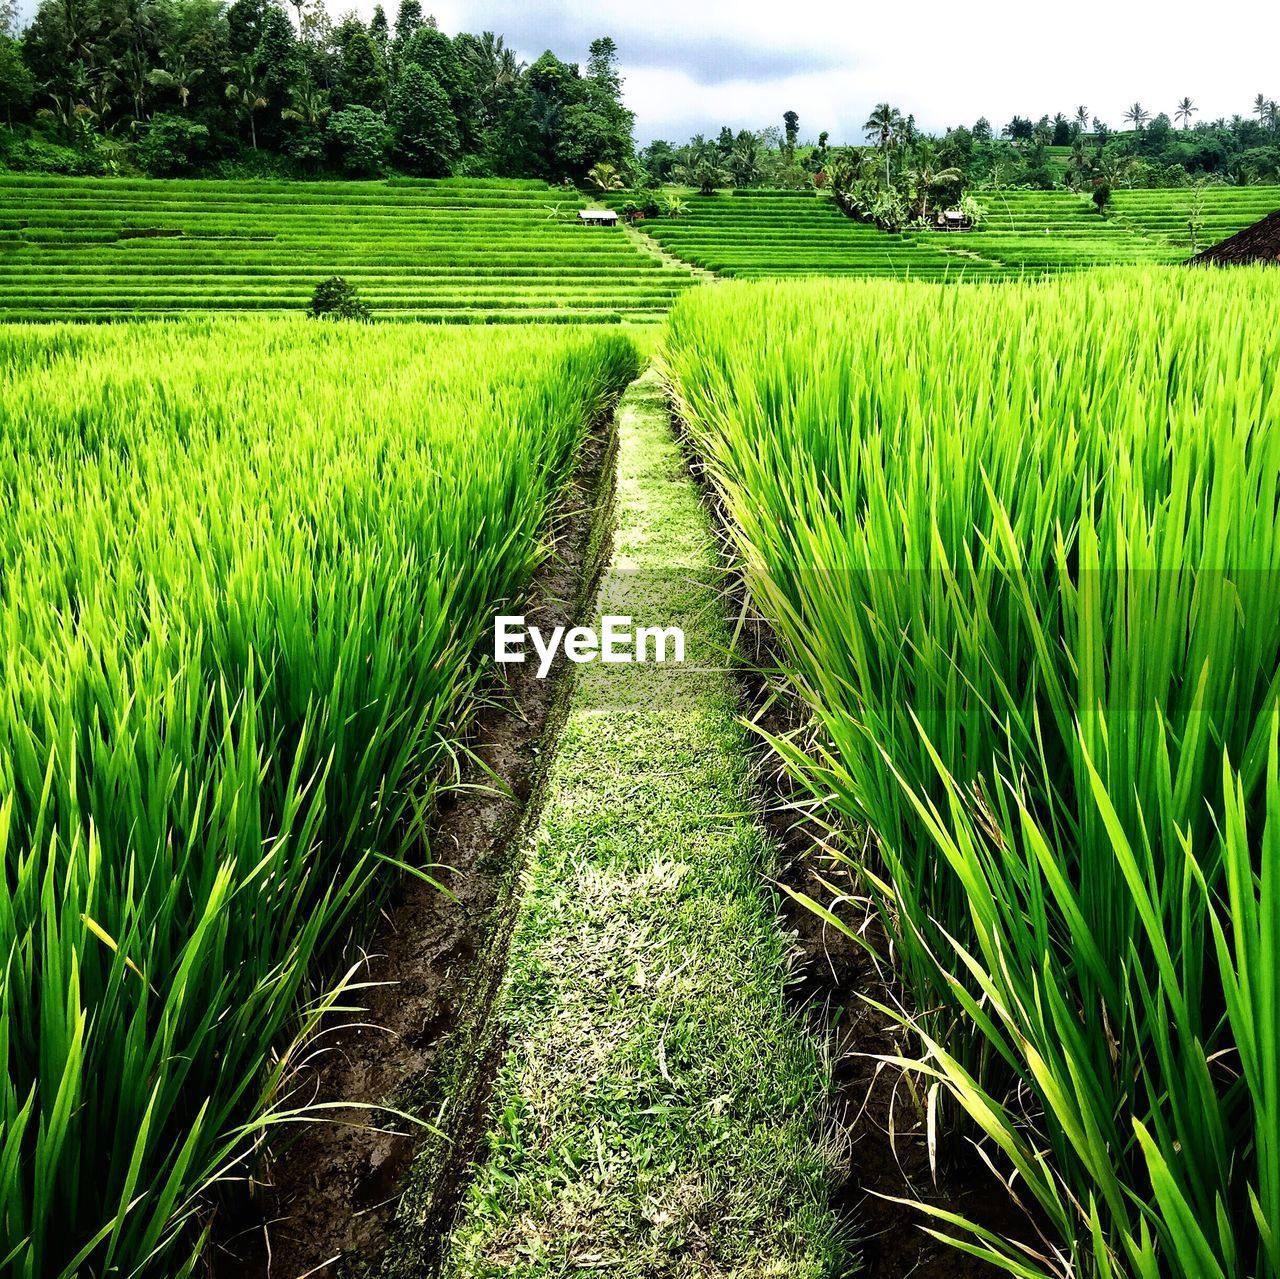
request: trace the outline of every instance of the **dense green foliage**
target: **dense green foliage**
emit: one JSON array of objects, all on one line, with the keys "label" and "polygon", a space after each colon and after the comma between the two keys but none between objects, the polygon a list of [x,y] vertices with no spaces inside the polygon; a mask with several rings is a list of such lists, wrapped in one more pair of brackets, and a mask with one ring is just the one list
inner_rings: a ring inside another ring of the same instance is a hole
[{"label": "dense green foliage", "polygon": [[[1015,1274],[1251,1279],[1280,1276],[1280,762],[1279,758],[1280,612],[1280,275],[1262,268],[1231,273],[1119,272],[1030,285],[755,284],[696,291],[673,309],[664,361],[681,411],[723,503],[752,598],[775,629],[791,682],[815,715],[815,735],[777,745],[847,840],[846,855],[889,934],[915,1008],[931,1116],[941,1090],[1048,1232],[1025,1251],[990,1234],[968,1237]],[[855,936],[862,921],[846,898],[836,907]]]},{"label": "dense green foliage", "polygon": [[302,311],[320,281],[338,274],[354,285],[375,315],[468,322],[522,319],[603,320],[655,317],[694,279],[690,273],[660,261],[619,230],[596,230],[575,224],[579,201],[536,181],[462,180],[377,183],[278,183],[0,177],[0,318],[82,318],[217,310]]},{"label": "dense green foliage", "polygon": [[10,1275],[176,1274],[194,1241],[202,1188],[251,1137],[244,1125],[289,1105],[287,1040],[312,1026],[319,1004],[298,1008],[321,956],[350,912],[368,906],[390,874],[380,855],[423,863],[424,827],[441,768],[470,713],[478,644],[499,604],[519,594],[542,553],[541,530],[589,423],[635,373],[635,351],[621,336],[445,332],[243,319],[125,327],[0,327],[0,415],[5,439],[0,530],[5,699],[0,721],[0,948],[6,959],[0,998],[0,1254]]},{"label": "dense green foliage", "polygon": [[596,162],[626,165],[633,159],[632,116],[622,105],[616,46],[607,36],[592,42],[585,70],[547,52],[527,67],[492,32],[446,36],[415,0],[407,0],[397,15],[394,37],[380,5],[367,25],[352,12],[334,24],[319,0],[296,0],[297,24],[271,0],[234,0],[229,6],[205,0],[42,0],[30,25],[17,39],[0,33],[0,167],[78,174],[144,171],[154,176],[216,171],[231,176],[377,175],[391,169],[422,176],[487,174],[552,179],[581,178]]},{"label": "dense green foliage", "polygon": [[784,113],[784,129],[742,130],[723,128],[714,140],[699,134],[678,148],[658,139],[638,153],[639,178],[656,184],[676,182],[708,193],[719,188],[803,189],[815,185],[840,192],[852,214],[894,229],[944,203],[957,203],[964,190],[987,192],[1015,189],[1088,191],[1102,184],[1123,190],[1181,187],[1202,183],[1239,185],[1280,183],[1280,105],[1259,94],[1250,115],[1191,124],[1199,109],[1185,98],[1174,116],[1183,126],[1176,129],[1166,114],[1152,118],[1137,103],[1125,117],[1132,129],[1117,133],[1080,106],[1073,117],[1044,115],[1038,123],[1015,116],[998,137],[987,119],[931,137],[889,103],[875,105],[863,128],[862,147],[852,139],[837,147],[823,131],[815,144],[798,145],[798,119],[793,111]]}]

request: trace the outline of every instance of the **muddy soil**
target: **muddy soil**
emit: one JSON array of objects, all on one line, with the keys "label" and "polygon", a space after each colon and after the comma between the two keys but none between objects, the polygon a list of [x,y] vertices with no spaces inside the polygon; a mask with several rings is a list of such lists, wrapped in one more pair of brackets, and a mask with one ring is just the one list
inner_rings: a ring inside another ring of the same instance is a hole
[{"label": "muddy soil", "polygon": [[[525,829],[537,816],[545,776],[563,720],[572,680],[562,654],[548,679],[538,680],[535,664],[509,665],[471,727],[460,786],[443,794],[430,839],[431,861],[450,869],[433,873],[454,898],[407,874],[380,916],[355,982],[373,983],[344,1002],[362,1005],[329,1025],[291,1082],[289,1107],[350,1102],[390,1106],[431,1123],[430,1131],[384,1111],[332,1109],[319,1113],[324,1121],[274,1129],[268,1146],[216,1219],[209,1264],[216,1279],[290,1279],[379,1274],[389,1256],[410,1260],[416,1274],[430,1274],[452,1219],[483,1124],[491,1079],[504,1047],[488,1016],[504,972]],[[552,522],[552,553],[536,575],[524,615],[540,627],[579,624],[593,597],[607,557],[617,433],[611,418],[594,429],[577,476]],[[412,1213],[400,1202],[412,1185]]]}]

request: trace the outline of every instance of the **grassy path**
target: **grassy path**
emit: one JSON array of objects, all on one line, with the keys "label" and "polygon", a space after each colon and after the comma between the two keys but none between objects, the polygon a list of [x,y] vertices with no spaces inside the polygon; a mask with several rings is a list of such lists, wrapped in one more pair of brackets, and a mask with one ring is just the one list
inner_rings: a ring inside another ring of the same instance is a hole
[{"label": "grassy path", "polygon": [[672,437],[653,371],[632,385],[620,408],[618,520],[614,562],[601,590],[599,612],[634,616],[638,625],[683,625],[688,643],[685,666],[583,665],[530,859],[502,1008],[509,1044],[495,1084],[488,1138],[454,1230],[446,1273],[455,1278],[606,1275],[622,1279],[775,1276],[815,1279],[844,1270],[833,1217],[825,1207],[826,1168],[821,1137],[826,1077],[821,1053],[785,1010],[788,948],[760,879],[773,853],[755,818],[733,679],[719,664],[727,641],[707,521]]}]

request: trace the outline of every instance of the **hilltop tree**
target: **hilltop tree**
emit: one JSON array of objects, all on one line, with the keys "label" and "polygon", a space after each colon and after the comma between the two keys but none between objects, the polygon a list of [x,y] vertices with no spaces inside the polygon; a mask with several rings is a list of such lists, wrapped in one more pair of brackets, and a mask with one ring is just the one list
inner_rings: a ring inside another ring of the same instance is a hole
[{"label": "hilltop tree", "polygon": [[269,104],[263,93],[261,77],[256,58],[244,58],[227,70],[232,79],[226,85],[225,94],[248,118],[252,148],[257,151],[256,113]]},{"label": "hilltop tree", "polygon": [[1181,121],[1184,130],[1189,127],[1192,117],[1199,111],[1188,95],[1180,101],[1175,111],[1175,119]]},{"label": "hilltop tree", "polygon": [[1140,103],[1136,102],[1123,113],[1123,119],[1134,126],[1135,131],[1141,133],[1150,119],[1150,113],[1143,108]]},{"label": "hilltop tree", "polygon": [[877,105],[864,125],[864,135],[884,153],[886,186],[891,182],[890,167],[890,154],[905,126],[905,122],[900,112],[887,103],[882,103]]},{"label": "hilltop tree", "polygon": [[375,7],[368,28],[368,34],[374,45],[384,68],[389,66],[391,49],[391,35],[389,22],[383,5],[379,3]]},{"label": "hilltop tree", "polygon": [[345,106],[359,105],[376,110],[385,106],[388,88],[386,69],[374,39],[358,20],[350,20],[339,29],[339,61],[335,76],[335,89],[338,100]]},{"label": "hilltop tree", "polygon": [[400,50],[420,30],[426,25],[420,0],[401,0],[395,25],[395,47]]},{"label": "hilltop tree", "polygon": [[238,59],[255,56],[262,40],[266,15],[269,6],[266,0],[234,0],[227,11],[228,43],[232,57]]},{"label": "hilltop tree", "polygon": [[787,110],[783,116],[785,143],[788,153],[793,155],[798,142],[799,132],[799,115],[793,110]]},{"label": "hilltop tree", "polygon": [[7,124],[12,128],[15,114],[21,117],[27,113],[35,93],[35,79],[22,60],[18,43],[5,34],[0,34],[0,108],[4,111]]},{"label": "hilltop tree", "polygon": [[271,4],[263,17],[261,35],[256,52],[256,60],[261,79],[261,87],[270,107],[277,112],[282,111],[288,102],[291,88],[301,78],[304,68],[293,26],[281,8]]},{"label": "hilltop tree", "polygon": [[408,171],[423,177],[447,176],[460,152],[458,132],[447,94],[438,81],[416,63],[408,63],[403,71],[393,96],[388,119],[392,132],[394,153]]}]

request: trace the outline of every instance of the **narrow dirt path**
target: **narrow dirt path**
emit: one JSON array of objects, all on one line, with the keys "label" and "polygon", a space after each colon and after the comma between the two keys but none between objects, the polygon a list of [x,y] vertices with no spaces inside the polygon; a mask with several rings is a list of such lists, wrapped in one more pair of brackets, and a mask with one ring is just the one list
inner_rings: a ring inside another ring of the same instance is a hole
[{"label": "narrow dirt path", "polygon": [[711,532],[673,437],[655,373],[649,371],[628,391],[621,408],[615,558],[600,590],[597,613],[632,617],[636,625],[684,628],[684,664],[582,665],[528,864],[505,987],[498,1006],[508,1045],[492,1088],[488,1129],[445,1256],[450,1279],[586,1275],[638,1279],[768,1276],[809,1279],[841,1273],[846,1262],[835,1217],[827,1207],[832,1155],[824,1143],[828,1069],[821,1050],[787,1008],[795,941],[780,928],[776,900],[762,887],[778,853],[760,823],[734,677],[723,664],[728,641]]},{"label": "narrow dirt path", "polygon": [[635,224],[623,224],[624,232],[635,241],[640,248],[668,266],[689,274],[704,282],[720,281],[724,278],[712,270],[692,263],[672,253]]}]

